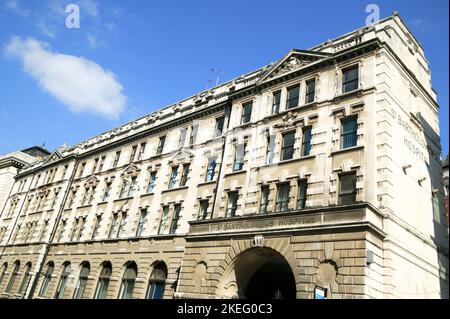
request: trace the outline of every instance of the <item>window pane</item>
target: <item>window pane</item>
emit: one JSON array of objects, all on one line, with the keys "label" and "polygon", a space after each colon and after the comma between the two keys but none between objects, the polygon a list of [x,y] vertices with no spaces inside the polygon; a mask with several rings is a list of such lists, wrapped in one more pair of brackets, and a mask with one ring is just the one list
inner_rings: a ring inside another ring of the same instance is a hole
[{"label": "window pane", "polygon": [[306,83],[306,103],[310,103],[314,101],[315,97],[315,80],[311,80]]},{"label": "window pane", "polygon": [[355,202],[356,200],[356,174],[346,174],[340,176],[339,179],[340,184],[339,185],[339,204],[350,204]]},{"label": "window pane", "polygon": [[216,124],[214,137],[216,137],[222,135],[224,126],[224,117],[223,117],[216,119]]},{"label": "window pane", "polygon": [[172,170],[171,176],[169,184],[169,189],[170,189],[174,188],[176,184],[176,180],[178,172],[178,167],[173,167]]},{"label": "window pane", "polygon": [[228,195],[228,202],[227,211],[226,213],[227,217],[231,217],[235,216],[236,212],[237,205],[237,201],[238,195],[237,197],[237,192],[229,192]]},{"label": "window pane", "polygon": [[343,93],[349,92],[358,89],[358,68],[357,66],[350,69],[344,70],[343,79]]},{"label": "window pane", "polygon": [[285,160],[292,159],[293,157],[294,151],[295,133],[293,132],[294,133],[290,133],[283,135],[283,140],[282,153],[281,160]]},{"label": "window pane", "polygon": [[306,202],[307,186],[307,182],[306,180],[302,180],[298,182],[298,186],[297,205],[297,209],[301,209],[305,208]]},{"label": "window pane", "polygon": [[261,189],[261,195],[260,212],[262,214],[267,213],[268,201],[269,191],[269,187],[267,186],[263,186]]},{"label": "window pane", "polygon": [[356,117],[352,117],[350,118],[346,118],[342,120],[341,137],[341,148],[345,148],[352,147],[357,145],[357,119]]},{"label": "window pane", "polygon": [[304,128],[303,130],[302,149],[302,156],[308,156],[310,155],[311,145],[311,128]]},{"label": "window pane", "polygon": [[272,110],[272,114],[276,114],[279,113],[281,97],[281,91],[279,91],[274,93],[273,94],[273,101]]},{"label": "window pane", "polygon": [[244,160],[246,147],[246,143],[242,144],[239,144],[235,146],[235,162],[233,168],[234,171],[242,170],[244,164]]},{"label": "window pane", "polygon": [[296,86],[288,89],[287,105],[287,109],[288,109],[299,106],[298,105],[299,99],[299,86]]},{"label": "window pane", "polygon": [[245,104],[244,103],[243,108],[241,124],[244,124],[250,122],[251,118],[252,106],[252,102],[250,102]]},{"label": "window pane", "polygon": [[276,211],[279,212],[283,212],[288,210],[289,199],[290,185],[288,184],[283,184],[278,186],[278,191],[276,207]]}]

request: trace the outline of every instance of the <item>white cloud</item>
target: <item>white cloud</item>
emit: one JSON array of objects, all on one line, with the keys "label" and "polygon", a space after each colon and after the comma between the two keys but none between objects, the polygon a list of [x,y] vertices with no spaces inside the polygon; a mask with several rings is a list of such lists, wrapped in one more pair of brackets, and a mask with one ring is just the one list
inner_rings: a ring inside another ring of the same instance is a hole
[{"label": "white cloud", "polygon": [[125,107],[126,99],[122,92],[123,88],[112,72],[105,70],[93,61],[80,57],[52,52],[49,44],[38,41],[32,38],[24,39],[20,37],[13,37],[7,46],[5,53],[9,56],[17,57],[22,61],[24,71],[37,80],[42,89],[52,95],[75,112],[88,112],[98,114],[116,120]]},{"label": "white cloud", "polygon": [[96,37],[97,36],[91,35],[93,34],[88,33],[86,37],[89,47],[93,50],[94,50],[99,47],[100,43]]},{"label": "white cloud", "polygon": [[81,0],[79,3],[81,8],[80,11],[81,15],[83,12],[83,11],[92,16],[95,17],[98,15],[98,2],[93,0]]},{"label": "white cloud", "polygon": [[30,13],[31,12],[27,9],[22,8],[18,0],[9,0],[5,2],[5,7],[19,15],[23,17],[27,17]]}]

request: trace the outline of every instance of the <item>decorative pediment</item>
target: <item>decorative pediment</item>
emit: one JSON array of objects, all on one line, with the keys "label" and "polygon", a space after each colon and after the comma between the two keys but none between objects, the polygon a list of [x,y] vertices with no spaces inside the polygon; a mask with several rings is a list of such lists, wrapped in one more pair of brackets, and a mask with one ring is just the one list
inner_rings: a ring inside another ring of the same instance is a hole
[{"label": "decorative pediment", "polygon": [[177,151],[172,153],[169,162],[171,165],[174,164],[186,163],[191,161],[194,156],[194,153],[190,150],[186,148],[181,148],[181,149]]},{"label": "decorative pediment", "polygon": [[90,176],[85,182],[85,187],[93,186],[98,184],[99,180],[96,176]]},{"label": "decorative pediment", "polygon": [[132,163],[126,167],[123,171],[121,175],[124,176],[134,176],[138,174],[140,170],[140,169],[136,164]]},{"label": "decorative pediment", "polygon": [[46,161],[45,164],[47,164],[58,160],[62,158],[62,156],[58,150],[55,150],[49,157]]},{"label": "decorative pediment", "polygon": [[330,53],[319,52],[304,50],[296,50],[292,50],[276,63],[272,67],[268,69],[266,74],[261,78],[259,82],[267,80],[281,76],[287,73],[292,72],[314,62],[328,58],[330,55]]}]

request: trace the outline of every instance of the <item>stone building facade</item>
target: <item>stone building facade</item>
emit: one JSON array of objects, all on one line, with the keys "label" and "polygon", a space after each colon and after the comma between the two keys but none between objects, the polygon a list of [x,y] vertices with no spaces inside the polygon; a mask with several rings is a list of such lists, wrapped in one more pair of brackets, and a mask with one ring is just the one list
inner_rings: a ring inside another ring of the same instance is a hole
[{"label": "stone building facade", "polygon": [[326,289],[327,298],[448,298],[448,236],[444,220],[440,138],[436,94],[431,85],[431,73],[422,48],[398,15],[394,14],[375,25],[361,28],[307,50],[292,50],[278,61],[73,146],[60,148],[42,160],[33,162],[20,170],[0,207],[0,293],[3,298],[312,298],[317,287]]}]

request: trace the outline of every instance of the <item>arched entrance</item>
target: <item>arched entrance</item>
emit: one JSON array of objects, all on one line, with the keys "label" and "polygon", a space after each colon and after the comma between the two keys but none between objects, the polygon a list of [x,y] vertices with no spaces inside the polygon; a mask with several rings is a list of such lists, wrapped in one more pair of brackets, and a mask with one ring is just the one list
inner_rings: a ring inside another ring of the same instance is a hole
[{"label": "arched entrance", "polygon": [[230,265],[219,288],[218,292],[221,297],[226,298],[263,299],[296,299],[296,287],[294,275],[290,266],[284,257],[279,253],[272,249],[259,247],[249,249],[238,255]]}]

